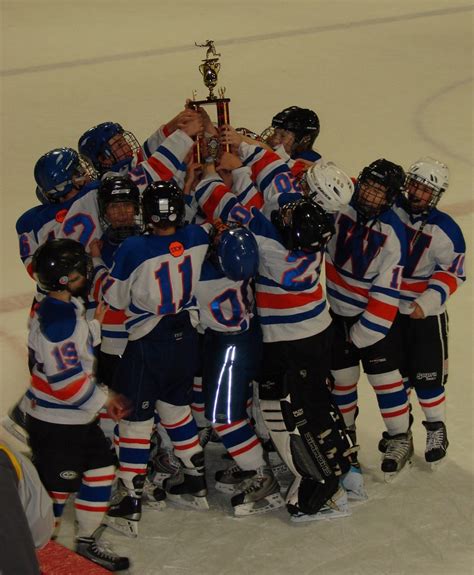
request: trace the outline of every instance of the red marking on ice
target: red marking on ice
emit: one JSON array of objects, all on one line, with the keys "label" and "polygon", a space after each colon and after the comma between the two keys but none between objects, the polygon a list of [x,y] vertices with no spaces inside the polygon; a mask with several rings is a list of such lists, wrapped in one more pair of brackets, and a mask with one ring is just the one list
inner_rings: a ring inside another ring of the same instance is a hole
[{"label": "red marking on ice", "polygon": [[77,575],[81,574],[94,575],[105,575],[111,572],[94,563],[78,555],[74,552],[51,540],[45,547],[37,552],[37,554],[40,564],[40,568],[43,575]]}]

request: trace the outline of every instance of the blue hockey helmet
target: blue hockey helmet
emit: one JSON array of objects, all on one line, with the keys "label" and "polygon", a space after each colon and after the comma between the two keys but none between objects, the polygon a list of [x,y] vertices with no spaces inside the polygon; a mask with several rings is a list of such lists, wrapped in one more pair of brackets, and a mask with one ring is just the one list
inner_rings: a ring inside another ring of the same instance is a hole
[{"label": "blue hockey helmet", "polygon": [[259,262],[259,257],[258,246],[255,238],[249,230],[237,224],[223,224],[216,237],[216,244],[214,261],[225,275],[230,279],[234,281],[243,281],[251,279],[257,274]]},{"label": "blue hockey helmet", "polygon": [[[133,134],[125,130],[119,123],[111,122],[104,122],[87,130],[79,139],[78,146],[79,152],[89,160],[97,171],[101,174],[108,172],[119,172],[122,168],[130,163],[140,147],[139,143]],[[111,144],[111,139],[117,136],[123,136],[118,142]]]},{"label": "blue hockey helmet", "polygon": [[58,202],[60,198],[68,194],[74,187],[79,189],[93,177],[92,172],[76,151],[70,148],[63,147],[51,150],[39,158],[34,168],[34,176],[37,186],[36,194],[42,203],[54,203]]}]

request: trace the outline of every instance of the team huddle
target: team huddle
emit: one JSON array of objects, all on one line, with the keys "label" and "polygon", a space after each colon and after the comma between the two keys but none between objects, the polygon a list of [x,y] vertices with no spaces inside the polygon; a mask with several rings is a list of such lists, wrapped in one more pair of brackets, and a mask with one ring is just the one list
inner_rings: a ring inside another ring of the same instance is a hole
[{"label": "team huddle", "polygon": [[[418,160],[406,170],[387,159],[375,159],[353,179],[313,149],[321,125],[315,111],[292,106],[274,116],[271,127],[260,136],[248,129],[214,125],[205,111],[188,102],[186,108],[139,145],[134,135],[111,121],[91,128],[79,138],[78,151],[60,147],[41,156],[34,169],[39,204],[17,221],[21,260],[38,285],[28,324],[31,385],[15,411],[24,413],[32,459],[52,499],[58,525],[69,495],[75,492],[76,552],[112,571],[127,569],[130,561],[99,542],[105,525],[136,538],[144,500],[156,507],[171,503],[199,509],[209,509],[204,452],[211,436],[226,448],[227,466],[215,474],[215,488],[228,493],[235,516],[265,513],[286,506],[292,523],[350,516],[349,500],[366,500],[356,432],[360,364],[374,390],[384,427],[378,447],[382,454],[381,470],[389,481],[414,455],[410,395],[413,389],[425,418],[427,463],[438,464],[447,453],[445,384],[447,380],[448,298],[464,282],[464,240],[458,224],[436,206],[449,184],[448,167],[431,157]],[[293,476],[287,492],[282,495],[275,460]],[[198,136],[203,162],[196,162],[195,150]]]}]

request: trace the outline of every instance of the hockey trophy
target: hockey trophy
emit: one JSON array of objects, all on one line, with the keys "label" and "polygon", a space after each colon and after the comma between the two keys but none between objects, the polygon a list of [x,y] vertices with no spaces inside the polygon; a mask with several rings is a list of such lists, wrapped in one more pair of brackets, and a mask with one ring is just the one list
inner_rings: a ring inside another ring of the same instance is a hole
[{"label": "hockey trophy", "polygon": [[[214,92],[218,82],[218,76],[221,66],[219,60],[220,54],[216,53],[216,49],[212,40],[208,40],[203,44],[194,43],[198,47],[203,47],[207,49],[205,58],[199,68],[204,83],[210,92],[205,100],[196,100],[196,91],[193,91],[193,99],[190,103],[190,106],[195,109],[204,106],[215,106],[217,113],[217,127],[230,123],[229,108],[230,99],[225,97],[225,88],[218,88],[218,98]],[[203,159],[203,144],[205,139],[209,157],[210,155],[215,161],[219,152],[219,140],[215,137],[206,138],[203,136],[197,136],[196,140],[195,155],[195,161],[201,163]],[[222,145],[223,151],[230,151],[230,145]]]}]

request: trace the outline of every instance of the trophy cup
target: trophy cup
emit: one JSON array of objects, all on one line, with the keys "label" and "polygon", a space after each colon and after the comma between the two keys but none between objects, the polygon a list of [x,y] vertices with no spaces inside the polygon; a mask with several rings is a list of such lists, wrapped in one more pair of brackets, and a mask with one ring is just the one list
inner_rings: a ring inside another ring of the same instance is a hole
[{"label": "trophy cup", "polygon": [[[194,109],[203,106],[215,105],[217,112],[217,123],[218,127],[229,123],[230,119],[229,112],[229,105],[230,99],[225,97],[225,88],[218,88],[219,97],[216,96],[214,92],[218,82],[218,76],[221,66],[219,62],[220,54],[216,53],[214,41],[208,40],[203,44],[194,43],[198,47],[203,47],[207,49],[205,58],[199,68],[201,74],[205,85],[209,90],[209,94],[205,100],[196,100],[196,91],[193,92],[193,99],[190,104]],[[218,139],[212,138],[206,143],[211,156],[216,160],[219,149]],[[195,150],[195,161],[201,163],[202,159],[202,150],[201,145],[203,138],[201,135],[196,138],[197,144]],[[224,151],[230,151],[230,145],[223,145]]]}]

